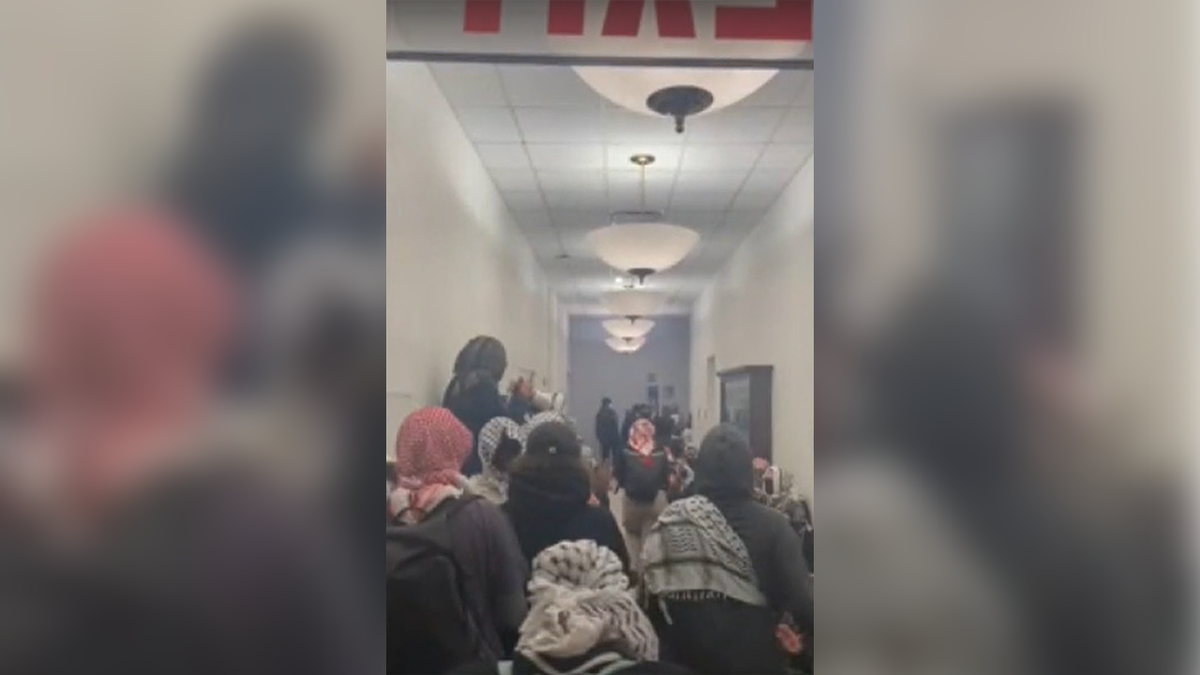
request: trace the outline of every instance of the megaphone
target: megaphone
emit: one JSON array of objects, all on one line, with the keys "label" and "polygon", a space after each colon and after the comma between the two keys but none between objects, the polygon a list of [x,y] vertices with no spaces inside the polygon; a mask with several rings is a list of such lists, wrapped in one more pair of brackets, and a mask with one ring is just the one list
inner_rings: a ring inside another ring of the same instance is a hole
[{"label": "megaphone", "polygon": [[540,412],[550,412],[563,413],[565,406],[565,396],[560,392],[546,392],[535,390],[531,402],[533,407]]}]

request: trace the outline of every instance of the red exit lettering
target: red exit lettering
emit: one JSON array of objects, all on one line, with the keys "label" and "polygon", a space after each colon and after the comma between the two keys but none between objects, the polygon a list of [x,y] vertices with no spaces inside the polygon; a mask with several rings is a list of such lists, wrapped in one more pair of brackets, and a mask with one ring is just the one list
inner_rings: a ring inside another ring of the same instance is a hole
[{"label": "red exit lettering", "polygon": [[[812,40],[812,0],[776,0],[775,7],[716,6],[714,38],[737,40]],[[696,38],[696,32],[691,0],[654,0],[659,37]],[[645,7],[645,0],[609,0],[601,32],[604,37],[634,37],[639,36]],[[583,36],[587,0],[547,0],[547,34],[559,36]],[[493,34],[500,32],[502,0],[465,0],[463,32]]]}]

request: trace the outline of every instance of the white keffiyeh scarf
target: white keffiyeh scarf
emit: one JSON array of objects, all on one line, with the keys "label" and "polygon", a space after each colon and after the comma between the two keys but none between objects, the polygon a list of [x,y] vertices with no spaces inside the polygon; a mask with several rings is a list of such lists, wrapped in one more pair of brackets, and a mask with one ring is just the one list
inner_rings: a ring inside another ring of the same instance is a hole
[{"label": "white keffiyeh scarf", "polygon": [[[564,658],[580,656],[600,645],[612,644],[620,654],[611,654],[613,660],[623,657],[652,662],[658,658],[659,645],[658,638],[648,618],[637,604],[628,586],[628,580],[615,553],[591,540],[561,542],[544,550],[534,560],[532,577],[529,586],[531,609],[521,627],[517,651],[532,661],[539,662],[541,657]],[[596,666],[594,658],[587,665]]]}]

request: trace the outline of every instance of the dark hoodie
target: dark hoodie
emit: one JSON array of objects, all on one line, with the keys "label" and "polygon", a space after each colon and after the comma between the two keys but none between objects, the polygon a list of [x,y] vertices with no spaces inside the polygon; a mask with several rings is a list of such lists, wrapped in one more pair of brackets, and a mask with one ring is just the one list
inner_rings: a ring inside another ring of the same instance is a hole
[{"label": "dark hoodie", "polygon": [[507,502],[503,506],[512,523],[526,560],[531,561],[543,550],[559,542],[586,539],[608,548],[617,554],[626,570],[630,569],[629,560],[623,537],[612,514],[604,509],[588,505],[591,494],[590,480],[587,471],[579,460],[579,445],[576,439],[573,444],[565,443],[559,454],[549,457],[542,441],[544,436],[554,436],[556,427],[566,426],[551,422],[539,426],[530,436],[526,455],[517,460],[510,472]]}]

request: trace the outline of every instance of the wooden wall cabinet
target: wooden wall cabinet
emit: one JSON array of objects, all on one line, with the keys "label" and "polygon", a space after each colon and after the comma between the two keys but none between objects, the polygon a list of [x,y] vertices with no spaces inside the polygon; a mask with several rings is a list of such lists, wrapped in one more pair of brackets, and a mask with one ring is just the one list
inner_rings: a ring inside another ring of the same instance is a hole
[{"label": "wooden wall cabinet", "polygon": [[773,461],[772,444],[772,395],[773,367],[765,365],[751,365],[725,370],[718,373],[720,381],[720,421],[739,428],[748,436],[753,456],[763,458],[769,462]]}]

